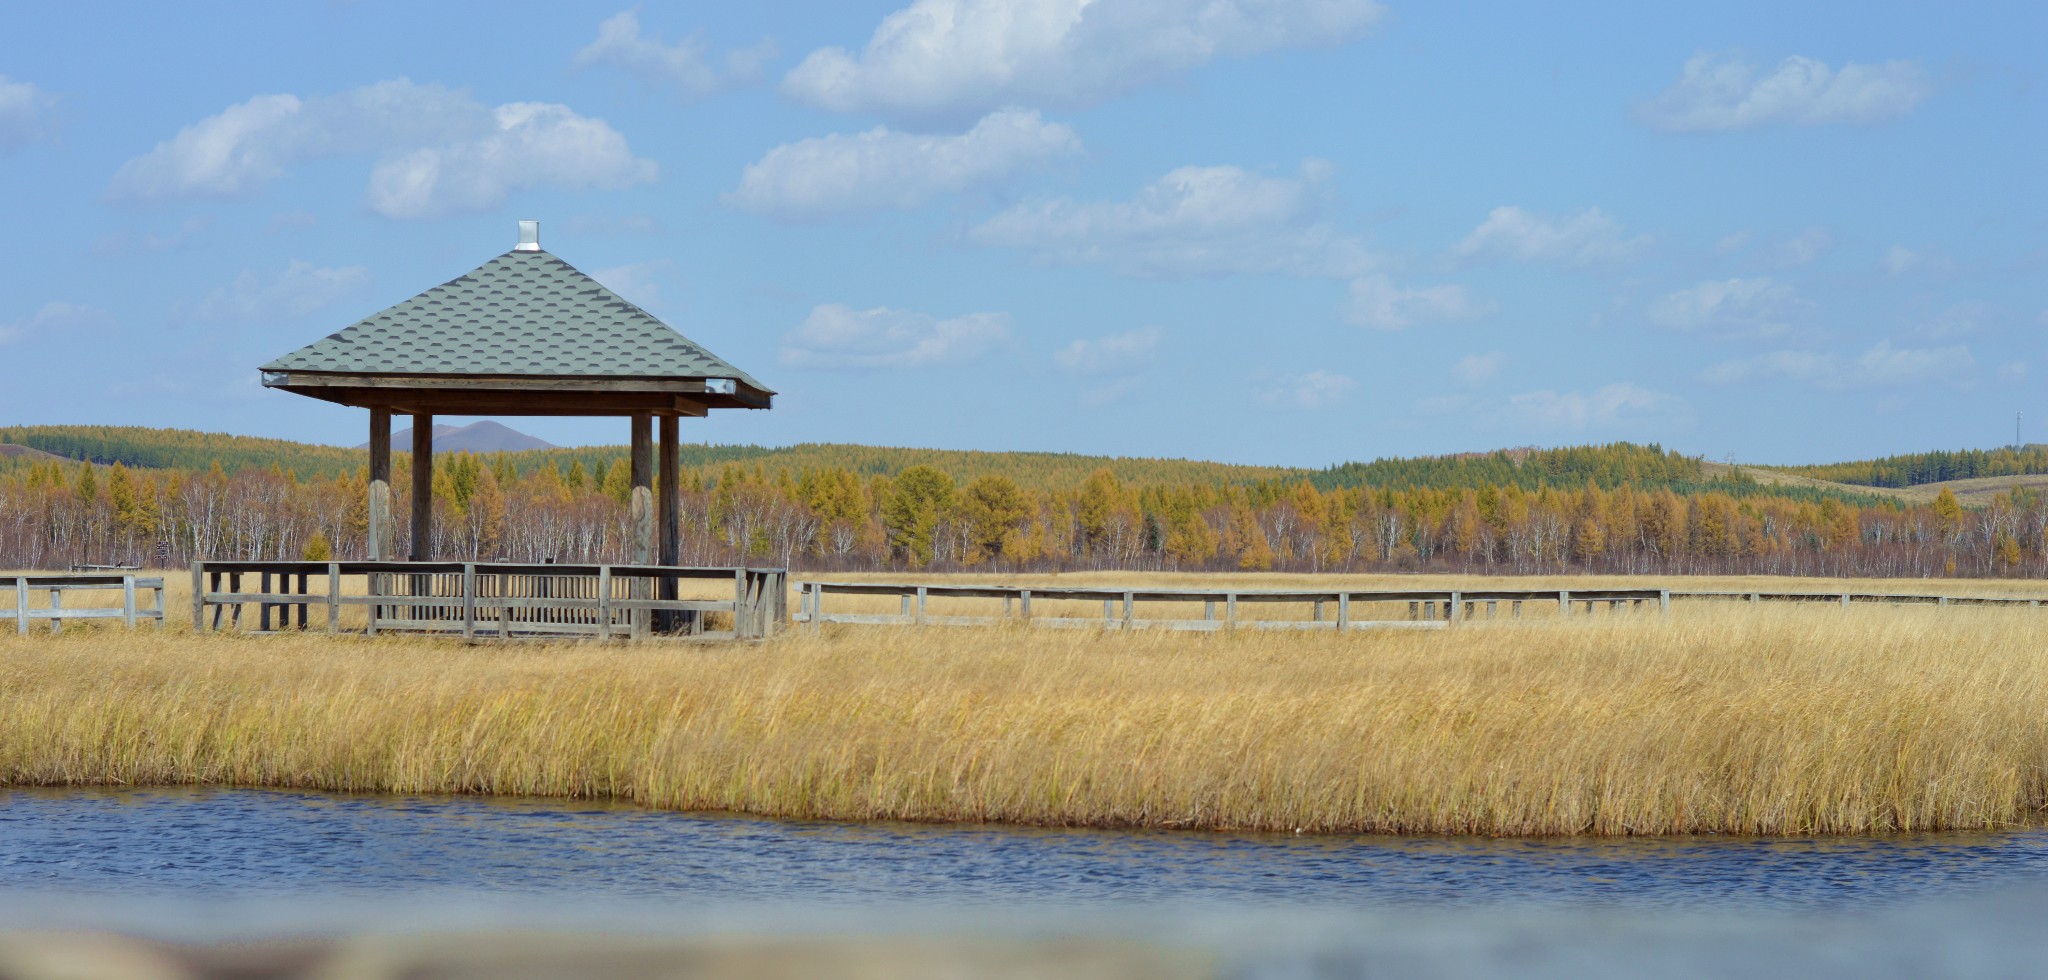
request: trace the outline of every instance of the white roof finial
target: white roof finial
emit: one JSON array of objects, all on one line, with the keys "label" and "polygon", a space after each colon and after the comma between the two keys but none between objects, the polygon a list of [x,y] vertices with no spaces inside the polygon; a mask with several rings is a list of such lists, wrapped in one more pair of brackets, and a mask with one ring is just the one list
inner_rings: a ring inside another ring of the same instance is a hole
[{"label": "white roof finial", "polygon": [[542,250],[538,240],[538,220],[520,220],[519,225],[519,242],[515,247],[514,251],[527,252],[538,252]]}]

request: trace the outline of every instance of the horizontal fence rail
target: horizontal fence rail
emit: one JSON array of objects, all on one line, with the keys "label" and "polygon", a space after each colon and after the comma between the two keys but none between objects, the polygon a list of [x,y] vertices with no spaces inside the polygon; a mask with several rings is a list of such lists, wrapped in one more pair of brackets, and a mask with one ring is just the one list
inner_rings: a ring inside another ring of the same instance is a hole
[{"label": "horizontal fence rail", "polygon": [[[880,625],[990,625],[1011,621],[1037,626],[1130,629],[1216,630],[1234,628],[1277,630],[1335,630],[1442,628],[1476,618],[1521,618],[1525,604],[1548,608],[1566,617],[1600,610],[1668,612],[1673,600],[1853,604],[1907,604],[2041,606],[2041,599],[1860,592],[1712,591],[1656,589],[1288,590],[1075,588],[856,582],[796,581],[800,607],[793,620],[815,630],[825,623]],[[896,613],[824,611],[826,595],[896,598]],[[1000,610],[978,615],[938,615],[928,608],[932,599],[1002,600]],[[1202,605],[1203,617],[1140,616],[1140,603],[1157,608],[1160,604]],[[1244,606],[1286,604],[1308,612],[1307,618],[1250,618]],[[1065,602],[1068,615],[1034,615],[1034,603]],[[1071,615],[1074,603],[1100,603],[1101,615]]]},{"label": "horizontal fence rail", "polygon": [[[277,562],[207,561],[192,564],[194,630],[244,629],[258,633],[309,629],[314,609],[327,632],[418,632],[458,635],[466,640],[549,638],[631,639],[658,636],[713,640],[764,639],[787,622],[786,571],[768,568],[443,562]],[[680,595],[683,583],[729,584],[731,598],[687,598]],[[251,621],[244,624],[244,606],[257,607]]]},{"label": "horizontal fence rail", "polygon": [[[160,577],[141,577],[131,574],[57,574],[0,576],[0,587],[7,588],[8,596],[0,601],[0,619],[13,618],[17,634],[27,634],[33,620],[48,620],[52,632],[60,632],[64,621],[76,619],[119,619],[132,630],[140,620],[146,620],[161,629],[164,615],[164,580]],[[65,593],[99,593],[118,592],[122,601],[118,607],[80,606],[64,607]],[[148,606],[138,605],[138,591],[153,593],[153,602]],[[43,607],[33,606],[32,597],[47,596]]]}]

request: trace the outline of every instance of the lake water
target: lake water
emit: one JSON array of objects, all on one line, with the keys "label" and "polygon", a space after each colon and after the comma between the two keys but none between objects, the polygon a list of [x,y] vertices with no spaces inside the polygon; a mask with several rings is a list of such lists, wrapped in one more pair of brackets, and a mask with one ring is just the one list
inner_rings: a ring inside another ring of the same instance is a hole
[{"label": "lake water", "polygon": [[[719,977],[833,975],[840,942],[857,957],[926,955],[936,942],[956,960],[916,976],[980,976],[997,957],[1017,968],[1005,976],[1182,976],[1250,980],[1352,977],[1831,977],[2034,976],[2048,959],[2048,931],[2038,927],[2048,896],[2048,833],[2036,830],[1822,839],[1513,840],[1166,833],[782,821],[562,801],[373,796],[220,789],[0,790],[0,974],[14,942],[71,942],[73,957],[102,954],[113,933],[180,945],[151,949],[302,949],[307,937],[375,957],[474,958],[451,972],[396,967],[374,976],[486,976],[512,962],[527,976],[648,976],[629,943],[662,943],[654,962],[681,963],[696,943],[766,943]],[[759,968],[807,949],[815,968],[764,974]],[[1110,957],[1091,971],[1074,972],[1075,948]]]},{"label": "lake water", "polygon": [[245,898],[256,895],[384,896],[435,893],[732,903],[986,905],[1177,904],[1365,909],[1517,905],[1756,911],[1864,909],[2048,880],[2048,834],[2038,830],[1822,839],[1506,839],[1251,835],[780,821],[563,801],[373,796],[220,789],[0,790],[0,893]]}]

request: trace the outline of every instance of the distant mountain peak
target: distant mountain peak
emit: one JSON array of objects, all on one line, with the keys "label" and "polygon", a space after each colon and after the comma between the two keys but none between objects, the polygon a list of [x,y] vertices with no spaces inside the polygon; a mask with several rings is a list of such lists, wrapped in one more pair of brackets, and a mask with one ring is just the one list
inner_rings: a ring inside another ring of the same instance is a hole
[{"label": "distant mountain peak", "polygon": [[[433,428],[435,453],[466,452],[475,453],[508,452],[557,448],[552,444],[491,420],[484,420],[458,427],[438,422]],[[392,432],[393,450],[405,451],[410,449],[412,434],[411,426]],[[369,444],[365,443],[355,448],[367,449]]]}]

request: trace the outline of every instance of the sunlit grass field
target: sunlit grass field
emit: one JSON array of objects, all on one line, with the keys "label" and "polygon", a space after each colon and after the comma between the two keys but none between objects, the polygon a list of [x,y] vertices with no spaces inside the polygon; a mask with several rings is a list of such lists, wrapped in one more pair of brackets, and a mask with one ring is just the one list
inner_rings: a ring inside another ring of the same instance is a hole
[{"label": "sunlit grass field", "polygon": [[[1478,620],[1448,631],[1166,633],[990,628],[830,627],[753,645],[479,645],[429,639],[193,634],[181,575],[170,574],[169,627],[160,633],[102,623],[21,637],[0,631],[0,783],[15,785],[219,784],[379,792],[489,793],[623,799],[658,807],[800,817],[1296,831],[1514,834],[1835,833],[2007,826],[2037,821],[2048,796],[2048,609],[1677,604],[1672,613]],[[1683,579],[1678,587],[2045,594],[2039,583]],[[1212,577],[1061,575],[1060,584],[1209,585]],[[1328,587],[1332,580],[1247,575],[1234,588]],[[1619,580],[1497,580],[1504,586],[1593,588]],[[1343,585],[1398,588],[1411,581],[1357,577]]]}]

